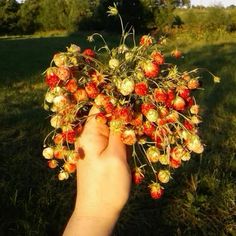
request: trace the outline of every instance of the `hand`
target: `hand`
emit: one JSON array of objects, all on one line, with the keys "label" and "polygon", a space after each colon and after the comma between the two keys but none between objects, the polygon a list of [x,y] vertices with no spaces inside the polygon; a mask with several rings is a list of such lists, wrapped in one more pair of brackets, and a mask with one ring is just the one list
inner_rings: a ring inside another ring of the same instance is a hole
[{"label": "hand", "polygon": [[119,134],[109,133],[109,128],[104,124],[98,122],[95,118],[95,114],[100,111],[94,106],[90,112],[89,117],[86,123],[83,131],[78,141],[78,148],[84,151],[84,158],[78,161],[77,168],[77,198],[74,212],[70,220],[64,233],[64,236],[69,235],[109,235],[111,232],[118,218],[120,213],[128,199],[129,195],[131,180],[129,167],[127,163],[126,146],[121,142]]}]

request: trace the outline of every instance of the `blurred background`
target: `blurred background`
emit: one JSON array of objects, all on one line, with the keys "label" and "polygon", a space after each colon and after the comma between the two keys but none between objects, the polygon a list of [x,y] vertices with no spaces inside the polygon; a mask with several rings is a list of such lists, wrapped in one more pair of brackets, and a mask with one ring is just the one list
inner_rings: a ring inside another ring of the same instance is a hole
[{"label": "blurred background", "polygon": [[[121,31],[118,19],[107,16],[106,12],[109,6],[116,3],[125,23],[136,28],[137,42],[141,35],[149,33],[158,40],[162,36],[166,37],[167,46],[164,52],[167,62],[173,62],[183,71],[198,67],[207,68],[214,74],[221,77],[221,84],[214,84],[208,73],[201,74],[203,87],[195,96],[199,102],[204,122],[201,125],[201,137],[206,145],[205,152],[200,156],[195,156],[175,173],[173,180],[166,186],[165,194],[161,200],[152,200],[145,186],[133,186],[131,196],[114,231],[114,235],[224,235],[236,235],[235,176],[236,164],[235,160],[236,148],[236,101],[235,97],[236,73],[236,1],[166,0],[87,0],[27,0],[23,1],[7,0],[0,0],[0,128],[0,235],[53,236],[61,235],[73,208],[75,197],[75,182],[74,177],[65,182],[59,182],[54,171],[48,169],[46,161],[42,157],[43,140],[50,129],[48,115],[43,109],[43,101],[46,88],[42,74],[49,65],[53,55],[59,51],[65,51],[66,46],[75,43],[83,49],[87,47],[93,48],[96,44],[87,42],[87,36],[94,32],[101,32],[110,46],[115,46],[119,41]],[[170,53],[175,47],[182,51],[183,57],[178,60],[171,58]]]}]

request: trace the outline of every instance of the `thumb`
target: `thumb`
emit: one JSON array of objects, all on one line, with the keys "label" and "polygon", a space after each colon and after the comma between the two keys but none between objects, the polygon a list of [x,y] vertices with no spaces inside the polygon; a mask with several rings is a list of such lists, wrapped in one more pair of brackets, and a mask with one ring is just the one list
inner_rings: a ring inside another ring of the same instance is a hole
[{"label": "thumb", "polygon": [[107,150],[110,154],[122,159],[126,160],[126,146],[122,141],[120,135],[120,133],[117,133],[110,131],[109,135],[109,139],[108,143]]}]

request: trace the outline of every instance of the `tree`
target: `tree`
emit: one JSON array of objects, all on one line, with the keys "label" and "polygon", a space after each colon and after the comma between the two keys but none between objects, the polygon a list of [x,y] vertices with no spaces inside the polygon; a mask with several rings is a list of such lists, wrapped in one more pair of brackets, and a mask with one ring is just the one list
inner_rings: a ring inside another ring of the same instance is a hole
[{"label": "tree", "polygon": [[17,33],[18,29],[17,25],[18,17],[17,13],[19,9],[20,4],[16,1],[14,0],[0,0],[0,33],[4,33],[9,34]]},{"label": "tree", "polygon": [[18,13],[19,17],[18,25],[22,32],[23,33],[32,33],[36,31],[39,28],[38,17],[40,9],[40,5],[41,1],[39,0],[26,0],[21,6]]}]

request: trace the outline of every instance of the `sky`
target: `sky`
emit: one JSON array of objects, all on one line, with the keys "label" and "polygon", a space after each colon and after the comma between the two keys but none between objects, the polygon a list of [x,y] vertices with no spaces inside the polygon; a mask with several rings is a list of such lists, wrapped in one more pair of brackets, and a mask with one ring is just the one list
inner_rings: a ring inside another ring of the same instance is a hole
[{"label": "sky", "polygon": [[225,7],[231,5],[236,5],[236,0],[191,0],[191,4],[196,6],[197,5],[209,6],[214,5],[223,5]]}]

